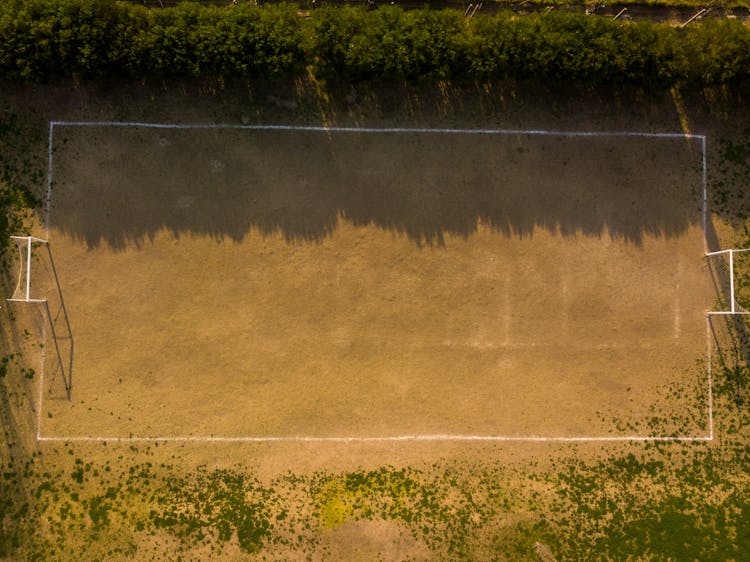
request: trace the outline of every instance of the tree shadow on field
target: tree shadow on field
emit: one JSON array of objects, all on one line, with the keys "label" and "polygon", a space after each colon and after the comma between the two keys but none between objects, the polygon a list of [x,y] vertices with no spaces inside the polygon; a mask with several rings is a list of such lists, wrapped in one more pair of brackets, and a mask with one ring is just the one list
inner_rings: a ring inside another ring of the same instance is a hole
[{"label": "tree shadow on field", "polygon": [[645,235],[676,236],[701,220],[701,143],[685,139],[613,136],[591,137],[521,134],[450,134],[434,132],[360,132],[240,129],[169,129],[99,126],[57,126],[55,130],[51,226],[93,247],[104,243],[115,249],[146,242],[163,229],[178,235],[189,233],[239,241],[254,229],[266,234],[281,233],[288,241],[320,241],[332,232],[341,217],[357,225],[370,225],[405,234],[417,244],[442,244],[446,235],[470,236],[482,223],[507,236],[531,236],[537,227],[566,235],[581,234],[599,236],[605,234],[639,245]]}]

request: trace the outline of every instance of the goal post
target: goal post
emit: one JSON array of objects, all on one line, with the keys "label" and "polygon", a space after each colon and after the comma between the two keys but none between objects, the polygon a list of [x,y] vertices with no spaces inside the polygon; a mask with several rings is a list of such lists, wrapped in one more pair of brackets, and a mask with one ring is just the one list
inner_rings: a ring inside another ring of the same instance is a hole
[{"label": "goal post", "polygon": [[706,258],[719,257],[727,257],[728,261],[728,271],[725,276],[728,277],[728,287],[726,287],[727,296],[729,301],[729,310],[714,310],[708,311],[707,315],[745,315],[750,314],[750,312],[737,303],[737,293],[735,273],[735,255],[750,252],[750,248],[730,248],[730,249],[708,252],[705,254]]},{"label": "goal post", "polygon": [[[41,303],[48,323],[58,365],[68,400],[71,399],[73,359],[73,337],[71,328],[49,245],[47,240],[32,236],[11,236],[10,238],[16,243],[19,254],[19,260],[18,281],[11,297],[4,299],[8,302],[23,303]],[[46,259],[50,276],[57,289],[56,297],[54,291],[49,294],[52,299],[53,306],[59,303],[59,309],[54,315],[50,310],[50,300],[46,298],[39,298],[32,296],[32,254],[35,246],[46,246]],[[59,335],[56,325],[61,315],[63,319],[65,333]],[[67,348],[63,349],[59,341],[68,340]],[[67,361],[63,356],[66,351]]]},{"label": "goal post", "polygon": [[37,303],[42,302],[46,302],[46,299],[32,298],[31,293],[31,262],[33,246],[36,244],[47,244],[46,240],[32,236],[11,236],[11,239],[16,243],[19,254],[19,267],[18,282],[12,296],[5,300],[9,302],[33,302]]}]

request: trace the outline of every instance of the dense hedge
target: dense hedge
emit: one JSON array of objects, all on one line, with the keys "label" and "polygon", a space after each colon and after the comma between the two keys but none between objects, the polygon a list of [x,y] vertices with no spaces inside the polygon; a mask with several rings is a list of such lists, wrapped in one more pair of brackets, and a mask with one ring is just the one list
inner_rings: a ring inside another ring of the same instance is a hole
[{"label": "dense hedge", "polygon": [[745,80],[750,73],[750,29],[737,20],[709,20],[680,29],[665,24],[637,23],[553,11],[548,14],[477,16],[467,23],[457,11],[404,11],[390,6],[371,11],[354,8],[324,8],[312,11],[310,18],[299,17],[296,7],[289,5],[258,7],[246,4],[223,7],[188,4],[165,10],[149,10],[136,5],[102,0],[10,0],[0,3],[0,74],[9,79],[43,80],[68,75],[107,76],[290,76],[310,67],[318,76],[358,80],[441,78],[452,79],[525,79],[592,84],[632,83],[652,87],[667,87],[675,84],[708,85]]},{"label": "dense hedge", "polygon": [[246,5],[227,8],[186,3],[174,9],[148,10],[139,6],[101,0],[23,0],[0,3],[0,72],[8,78],[41,79],[76,74],[87,76],[139,76],[151,74],[174,76],[225,75],[260,75],[277,76],[293,72],[304,60],[301,37],[302,27],[294,9],[289,6],[258,8]]}]

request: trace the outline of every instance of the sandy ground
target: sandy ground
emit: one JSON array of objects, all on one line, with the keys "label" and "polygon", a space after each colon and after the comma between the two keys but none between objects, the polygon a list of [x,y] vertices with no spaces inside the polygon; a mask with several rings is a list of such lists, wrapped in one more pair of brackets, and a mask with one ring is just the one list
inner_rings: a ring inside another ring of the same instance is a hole
[{"label": "sandy ground", "polygon": [[[647,417],[670,384],[687,392],[665,405],[678,413],[696,398],[695,365],[706,353],[705,312],[716,298],[702,253],[700,145],[679,139],[545,137],[525,135],[471,135],[58,127],[55,132],[54,184],[48,236],[73,337],[72,400],[67,401],[49,341],[46,348],[41,433],[46,436],[279,436],[386,436],[440,434],[527,436],[599,436],[632,434],[615,426],[613,418],[637,424]],[[36,290],[48,296],[59,335],[66,332],[47,257],[38,253]],[[704,420],[696,420],[692,434],[705,435]],[[641,433],[671,433],[676,427],[662,426]],[[69,359],[69,342],[61,340],[63,364]]]}]

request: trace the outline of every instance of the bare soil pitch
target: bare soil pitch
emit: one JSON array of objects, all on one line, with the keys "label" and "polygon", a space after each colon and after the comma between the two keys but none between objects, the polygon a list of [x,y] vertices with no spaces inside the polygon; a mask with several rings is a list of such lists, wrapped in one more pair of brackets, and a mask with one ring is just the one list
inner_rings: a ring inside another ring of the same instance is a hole
[{"label": "bare soil pitch", "polygon": [[[75,127],[56,128],[54,178],[49,237],[75,341],[72,401],[60,400],[59,381],[46,372],[41,434],[56,436],[277,436],[384,436],[442,434],[529,436],[598,436],[633,434],[617,427],[612,418],[642,424],[670,386],[687,393],[665,405],[678,413],[696,399],[696,363],[706,355],[705,313],[715,298],[702,254],[700,146],[682,139],[545,137],[526,135],[471,135]],[[644,428],[641,433],[666,434],[676,427]],[[704,420],[696,419],[693,433],[705,435]]]}]

